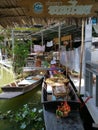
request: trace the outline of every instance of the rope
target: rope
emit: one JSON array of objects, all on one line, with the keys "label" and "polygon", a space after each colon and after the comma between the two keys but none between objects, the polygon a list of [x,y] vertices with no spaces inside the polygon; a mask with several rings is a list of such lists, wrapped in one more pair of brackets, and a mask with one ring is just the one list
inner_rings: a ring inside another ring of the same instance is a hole
[{"label": "rope", "polygon": [[85,106],[85,105],[88,101],[88,100],[92,98],[90,95],[89,97],[87,97],[85,101],[82,103],[81,108]]}]

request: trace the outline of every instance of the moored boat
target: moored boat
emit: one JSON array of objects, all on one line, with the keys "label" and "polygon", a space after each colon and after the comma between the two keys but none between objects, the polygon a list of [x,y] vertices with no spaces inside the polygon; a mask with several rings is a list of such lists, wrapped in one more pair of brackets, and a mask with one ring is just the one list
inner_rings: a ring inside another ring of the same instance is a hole
[{"label": "moored boat", "polygon": [[12,98],[26,93],[30,91],[42,83],[43,75],[36,75],[32,76],[29,76],[24,79],[23,79],[20,81],[18,80],[9,84],[5,86],[1,87],[2,91],[1,95],[0,93],[0,98]]},{"label": "moored boat", "polygon": [[[48,79],[50,78],[44,80],[42,86],[42,97],[43,111],[45,124],[46,130],[69,130],[67,129],[74,130],[84,130],[84,128],[79,112],[80,105],[80,101],[77,95],[74,90],[74,89],[68,79],[64,78],[66,79],[60,80],[63,79],[59,77],[59,81],[57,77],[56,78]],[[63,108],[65,110],[60,110]],[[55,91],[54,93],[54,89],[56,89]],[[55,82],[52,81],[54,80]],[[58,111],[59,109],[59,113]],[[65,105],[66,104],[68,105]]]}]

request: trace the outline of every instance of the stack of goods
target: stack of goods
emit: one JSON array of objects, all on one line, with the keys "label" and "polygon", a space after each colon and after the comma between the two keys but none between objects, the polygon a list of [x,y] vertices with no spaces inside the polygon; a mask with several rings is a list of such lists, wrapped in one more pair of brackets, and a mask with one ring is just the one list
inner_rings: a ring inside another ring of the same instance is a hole
[{"label": "stack of goods", "polygon": [[54,96],[58,98],[59,97],[67,96],[69,94],[70,90],[68,83],[69,83],[69,79],[64,76],[60,75],[58,76],[60,77],[55,77],[47,78],[45,82],[46,82],[47,86],[49,85],[47,84],[51,85],[52,89],[52,92]]},{"label": "stack of goods", "polygon": [[62,97],[66,95],[67,94],[67,90],[65,85],[62,83],[55,83],[55,86],[53,88],[53,94],[57,97]]},{"label": "stack of goods", "polygon": [[38,58],[36,60],[35,66],[37,67],[41,67],[41,60],[42,59]]}]

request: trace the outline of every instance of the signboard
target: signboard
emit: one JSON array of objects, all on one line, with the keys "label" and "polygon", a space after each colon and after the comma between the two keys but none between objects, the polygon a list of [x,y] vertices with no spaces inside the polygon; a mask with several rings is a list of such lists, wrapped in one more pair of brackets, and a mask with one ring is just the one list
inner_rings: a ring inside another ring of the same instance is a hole
[{"label": "signboard", "polygon": [[[61,41],[68,41],[72,40],[72,36],[70,35],[65,36],[61,37]],[[59,38],[55,38],[52,40],[56,43],[59,43]]]},{"label": "signboard", "polygon": [[98,0],[57,0],[59,1],[55,0],[46,0],[48,1],[42,0],[20,0],[19,2],[18,0],[18,5],[23,7],[27,9],[27,14],[28,16],[41,17],[45,18],[52,17],[56,18],[59,17],[81,17],[94,16],[97,14],[94,12],[98,11],[97,6],[98,8]]}]

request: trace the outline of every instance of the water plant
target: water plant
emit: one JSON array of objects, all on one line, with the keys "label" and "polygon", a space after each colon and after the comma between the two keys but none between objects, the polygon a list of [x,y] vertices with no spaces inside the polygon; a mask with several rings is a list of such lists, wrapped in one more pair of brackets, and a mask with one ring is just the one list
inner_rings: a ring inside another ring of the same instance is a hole
[{"label": "water plant", "polygon": [[9,119],[11,123],[12,122],[18,123],[17,124],[18,127],[19,125],[19,129],[23,129],[27,128],[30,124],[33,124],[33,129],[36,130],[44,130],[44,126],[43,113],[42,109],[34,108],[34,107],[32,108],[31,104],[29,105],[30,104],[25,104],[24,106],[15,112],[10,110],[5,113],[0,113],[0,117],[1,121],[3,119]]}]

